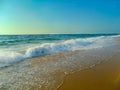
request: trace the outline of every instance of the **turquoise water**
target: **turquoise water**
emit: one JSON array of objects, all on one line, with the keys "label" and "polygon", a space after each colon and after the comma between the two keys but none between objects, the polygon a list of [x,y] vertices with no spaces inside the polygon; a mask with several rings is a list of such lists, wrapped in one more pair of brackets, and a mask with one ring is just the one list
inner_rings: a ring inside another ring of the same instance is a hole
[{"label": "turquoise water", "polygon": [[54,42],[62,40],[74,39],[79,38],[86,38],[95,37],[104,36],[108,36],[119,35],[117,34],[47,34],[43,35],[0,35],[0,47],[3,46],[9,46],[23,44],[30,44],[43,43]]},{"label": "turquoise water", "polygon": [[28,59],[30,58],[43,56],[53,54],[65,52],[68,52],[78,50],[87,50],[95,48],[101,48],[106,46],[113,45],[114,40],[115,42],[116,37],[119,37],[119,34],[41,34],[39,35],[1,35],[0,38],[0,67],[5,67],[3,66],[11,65],[13,63]]}]

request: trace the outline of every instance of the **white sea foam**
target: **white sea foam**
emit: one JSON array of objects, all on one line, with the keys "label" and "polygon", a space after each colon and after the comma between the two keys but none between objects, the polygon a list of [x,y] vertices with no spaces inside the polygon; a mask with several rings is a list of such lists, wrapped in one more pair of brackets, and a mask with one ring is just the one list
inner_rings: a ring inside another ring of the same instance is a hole
[{"label": "white sea foam", "polygon": [[114,38],[110,37],[106,37],[102,36],[100,37],[93,38],[79,39],[74,39],[58,42],[60,43],[46,43],[39,45],[38,45],[34,47],[28,48],[28,50],[26,52],[26,56],[28,57],[32,57],[41,56],[49,54],[58,53],[72,51],[79,50],[90,49],[95,48],[99,48],[107,46],[114,44],[113,42],[115,42]]},{"label": "white sea foam", "polygon": [[36,44],[36,46],[30,47],[26,50],[24,50],[25,52],[25,54],[22,54],[18,52],[8,51],[9,52],[1,51],[0,54],[0,67],[2,67],[7,66],[20,61],[23,60],[34,57],[48,55],[48,54],[52,54],[66,52],[78,50],[86,50],[96,48],[101,48],[107,46],[109,46],[115,44],[115,41],[116,37],[119,37],[119,35],[117,36],[104,36],[89,38],[85,38],[81,39],[81,38],[76,39],[72,39],[63,41],[61,41],[54,43],[50,43]]},{"label": "white sea foam", "polygon": [[21,53],[11,52],[0,52],[0,67],[8,66],[12,64],[20,61],[25,59],[24,55],[20,54]]},{"label": "white sea foam", "polygon": [[[117,54],[115,53],[120,50],[120,46],[119,43],[116,42],[116,37],[98,37],[94,38],[78,39],[73,39],[65,41],[61,41],[57,43],[51,43],[37,44],[36,46],[30,47],[24,51],[26,52],[22,54],[17,52],[6,51],[1,51],[0,54],[0,60],[6,67],[7,63],[9,65],[19,61],[24,60],[23,62],[20,62],[20,64],[14,64],[14,65],[10,67],[5,69],[1,69],[0,76],[0,89],[2,90],[4,89],[9,90],[13,90],[17,89],[22,90],[28,90],[34,87],[36,88],[34,89],[39,89],[41,90],[41,87],[45,87],[45,90],[56,90],[56,86],[57,88],[62,83],[64,75],[67,74],[72,73],[76,71],[81,70],[88,68],[90,68],[103,61],[107,60],[113,56]],[[41,58],[35,58],[30,60],[26,60],[26,59],[34,57],[57,53],[64,52],[68,52],[71,51],[75,51],[75,52],[73,52],[61,54],[52,55]],[[61,72],[66,74],[63,75],[58,75],[57,72]],[[78,50],[80,51],[76,51],[74,50]],[[19,47],[20,49],[22,48],[20,47]]]}]

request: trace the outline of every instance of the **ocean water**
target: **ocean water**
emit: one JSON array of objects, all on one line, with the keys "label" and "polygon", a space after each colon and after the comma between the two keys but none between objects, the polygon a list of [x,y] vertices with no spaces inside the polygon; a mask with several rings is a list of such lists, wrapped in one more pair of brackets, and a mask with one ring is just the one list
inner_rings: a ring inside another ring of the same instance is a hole
[{"label": "ocean water", "polygon": [[47,55],[59,53],[72,51],[79,50],[86,50],[94,48],[99,48],[107,46],[112,45],[116,38],[119,37],[119,34],[41,34],[39,35],[1,35],[0,38],[0,67],[3,67],[11,65],[17,62],[18,62],[29,59],[35,57],[41,57]]},{"label": "ocean water", "polygon": [[113,56],[119,53],[120,53],[120,42],[117,41],[120,39],[120,35],[118,34],[47,34],[44,35],[1,35],[0,38],[0,90],[56,90],[63,82],[64,81],[64,77],[68,74],[70,74],[80,70],[91,68],[96,65],[104,61],[108,60]]}]

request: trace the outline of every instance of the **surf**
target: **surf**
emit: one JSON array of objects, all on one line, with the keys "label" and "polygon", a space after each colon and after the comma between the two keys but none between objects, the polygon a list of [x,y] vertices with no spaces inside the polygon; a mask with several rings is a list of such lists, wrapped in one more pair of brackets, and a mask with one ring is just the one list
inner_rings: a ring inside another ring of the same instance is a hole
[{"label": "surf", "polygon": [[[17,51],[11,50],[13,49],[7,50],[9,51],[2,49],[4,50],[0,50],[0,67],[10,66],[11,65],[15,63],[20,62],[24,60],[30,59],[36,57],[42,57],[48,55],[60,53],[69,52],[79,50],[86,50],[98,48],[108,47],[108,46],[116,44],[115,42],[118,37],[120,37],[119,35],[115,35],[113,36],[101,36],[95,37],[83,38],[69,39],[65,40],[61,40],[57,42],[43,43],[37,43],[33,45],[31,45],[28,47],[23,49],[24,53],[22,53],[16,50]],[[18,47],[21,49],[22,49],[22,47]]]}]

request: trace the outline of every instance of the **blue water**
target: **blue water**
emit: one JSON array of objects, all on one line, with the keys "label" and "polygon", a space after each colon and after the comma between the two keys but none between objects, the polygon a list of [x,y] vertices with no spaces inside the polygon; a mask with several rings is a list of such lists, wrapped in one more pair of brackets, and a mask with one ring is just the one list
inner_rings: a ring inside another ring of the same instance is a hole
[{"label": "blue water", "polygon": [[43,43],[54,42],[62,40],[66,40],[80,38],[86,38],[95,37],[104,36],[108,36],[119,35],[117,34],[47,34],[43,35],[45,34],[42,34],[38,35],[1,35],[0,38],[0,47],[3,46],[10,46],[22,44],[30,44]]},{"label": "blue water", "polygon": [[120,35],[118,34],[42,34],[38,35],[1,35],[0,38],[0,67],[5,67],[3,66],[11,65],[13,63],[28,59],[30,58],[43,56],[53,54],[65,52],[68,52],[78,50],[87,50],[97,48],[101,48],[107,46],[113,45],[113,42],[114,44],[116,38],[120,37]]}]

